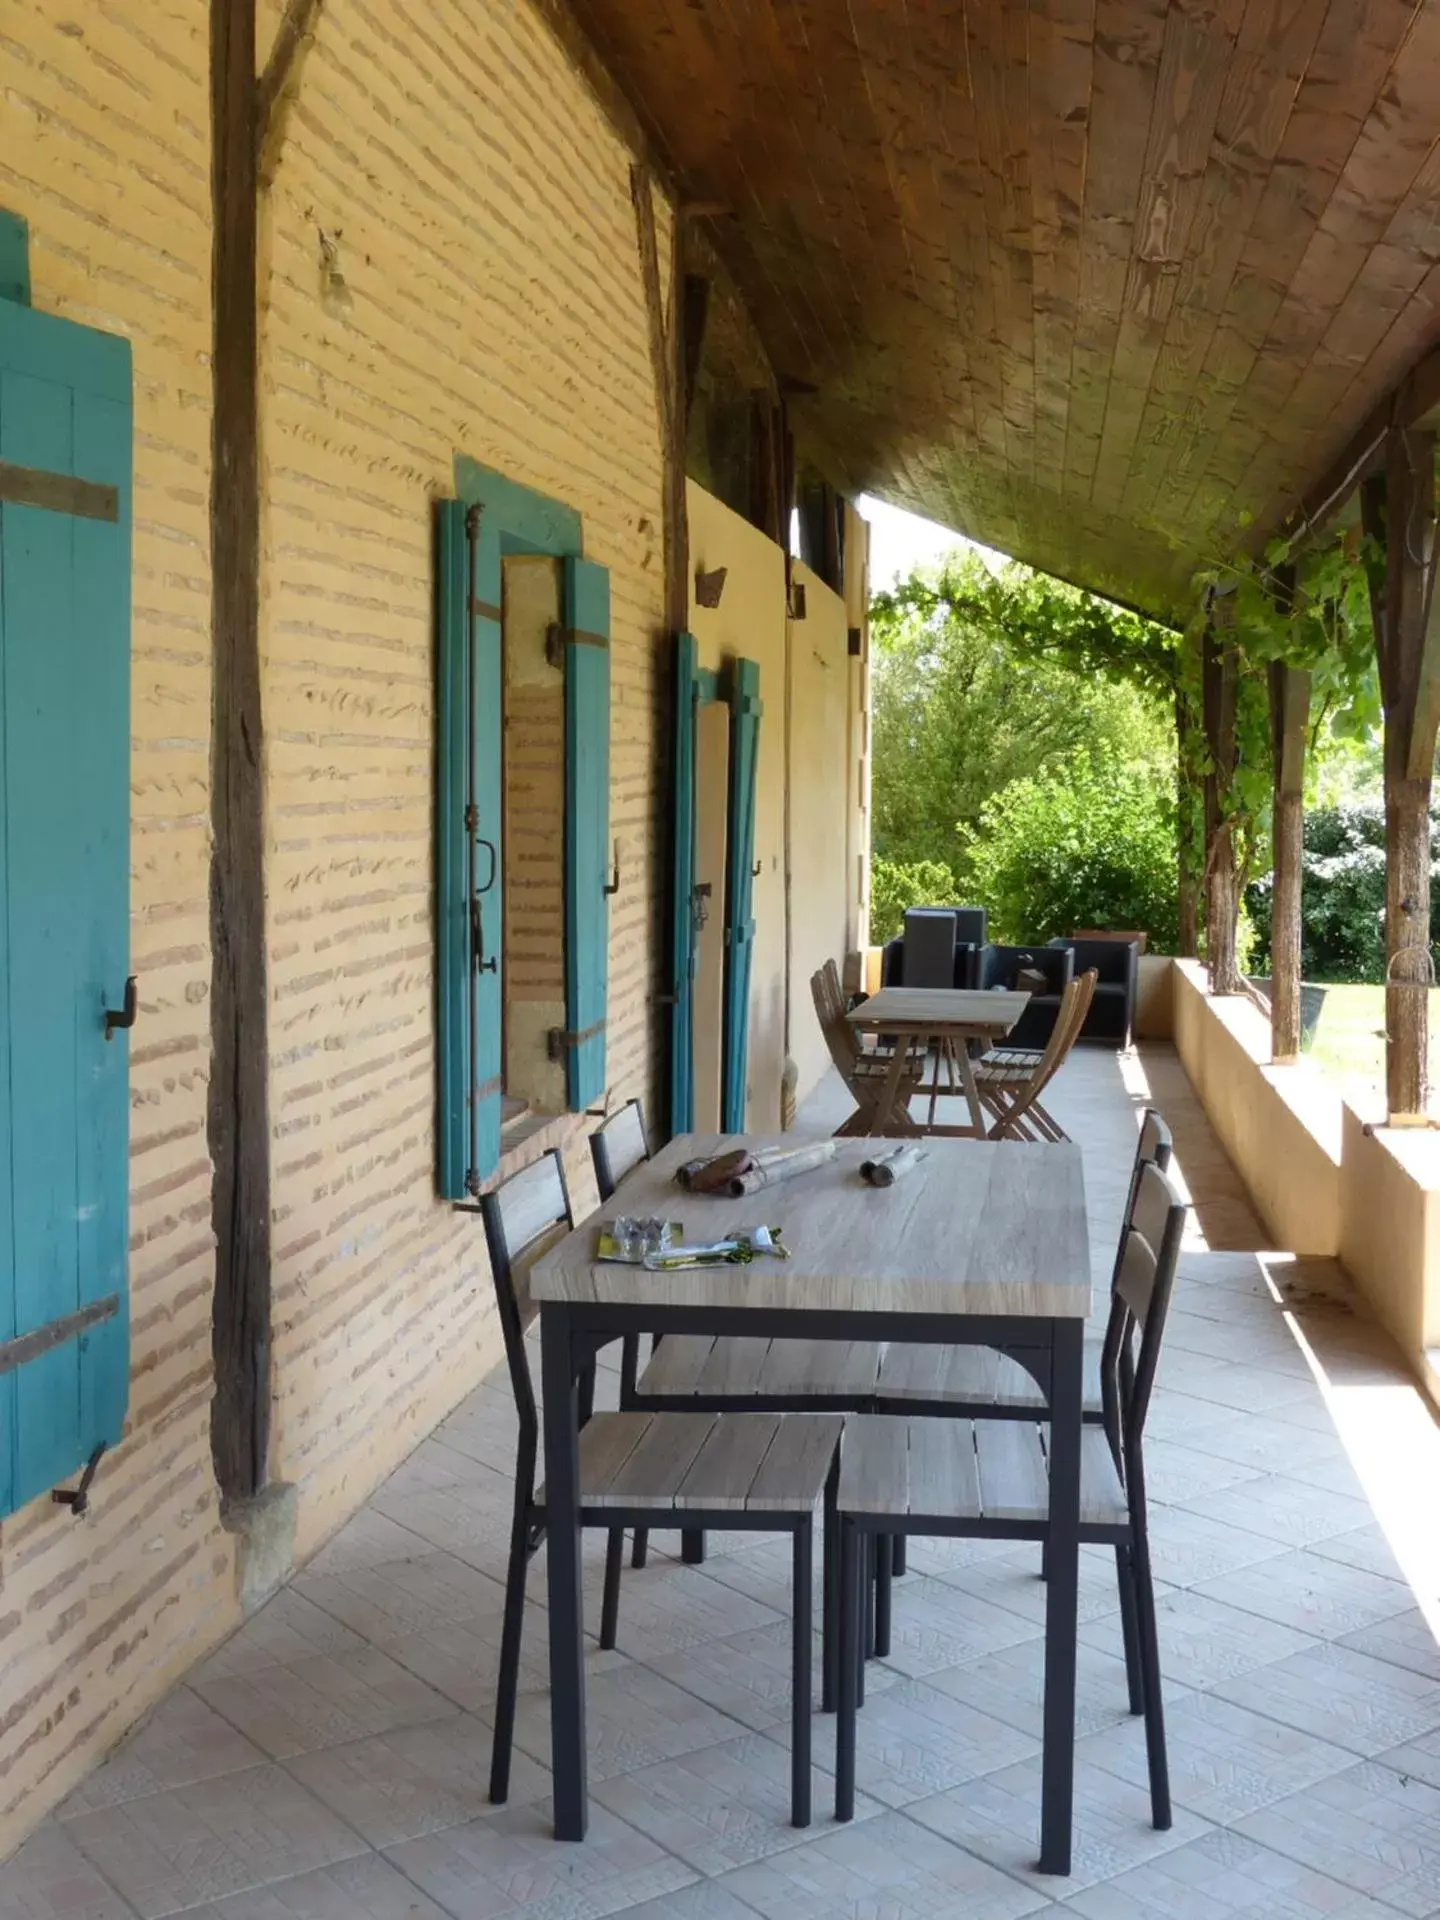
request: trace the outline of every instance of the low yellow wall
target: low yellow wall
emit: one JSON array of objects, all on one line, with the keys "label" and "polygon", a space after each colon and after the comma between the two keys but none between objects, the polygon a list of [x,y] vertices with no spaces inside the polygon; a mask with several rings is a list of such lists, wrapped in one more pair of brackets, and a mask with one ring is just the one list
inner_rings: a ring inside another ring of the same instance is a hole
[{"label": "low yellow wall", "polygon": [[1194,961],[1173,962],[1174,1041],[1192,1084],[1224,1148],[1240,1174],[1276,1248],[1301,1253],[1335,1255],[1341,1250],[1341,1099],[1329,1081],[1307,1062],[1278,1068],[1269,1064],[1270,1040],[1268,1023],[1252,1002],[1239,996],[1211,999],[1206,992],[1204,970]]},{"label": "low yellow wall", "polygon": [[1375,1313],[1417,1366],[1427,1348],[1440,1345],[1440,1142],[1433,1133],[1389,1128],[1367,1131],[1366,1120],[1347,1103],[1344,1109],[1340,1258]]},{"label": "low yellow wall", "polygon": [[1134,1036],[1140,1040],[1171,1040],[1174,1036],[1174,960],[1168,955],[1147,953],[1140,955],[1134,1023]]}]

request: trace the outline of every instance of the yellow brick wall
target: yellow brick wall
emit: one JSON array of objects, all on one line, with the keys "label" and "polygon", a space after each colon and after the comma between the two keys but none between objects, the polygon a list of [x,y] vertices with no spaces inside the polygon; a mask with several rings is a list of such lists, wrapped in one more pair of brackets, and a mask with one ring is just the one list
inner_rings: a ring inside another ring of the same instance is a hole
[{"label": "yellow brick wall", "polygon": [[114,0],[86,7],[36,0],[6,7],[0,35],[0,204],[29,220],[34,306],[131,339],[135,377],[132,951],[141,1008],[131,1045],[133,1375],[127,1441],[102,1465],[89,1518],[82,1522],[45,1500],[0,1525],[0,1856],[234,1616],[231,1544],[219,1528],[209,1446],[211,1238],[205,1107],[209,1041],[208,853],[209,613],[208,557],[210,273],[206,8],[202,0]]},{"label": "yellow brick wall", "polygon": [[[300,1484],[299,1549],[309,1550],[496,1357],[498,1346],[477,1224],[434,1199],[433,767],[431,499],[450,490],[457,450],[565,503],[583,515],[586,552],[612,570],[613,832],[621,839],[625,881],[612,906],[608,1061],[614,1095],[654,1094],[656,756],[662,581],[660,453],[626,153],[528,1],[326,0],[277,171],[266,230],[271,251],[263,331],[264,667],[268,755],[275,1244],[276,1472]],[[346,287],[322,289],[322,231]]]}]

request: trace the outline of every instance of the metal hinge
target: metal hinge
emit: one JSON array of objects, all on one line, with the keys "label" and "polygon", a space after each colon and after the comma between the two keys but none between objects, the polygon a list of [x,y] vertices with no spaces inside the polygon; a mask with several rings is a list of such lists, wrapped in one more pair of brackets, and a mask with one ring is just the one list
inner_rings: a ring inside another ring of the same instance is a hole
[{"label": "metal hinge", "polygon": [[120,1296],[112,1293],[76,1311],[51,1321],[27,1333],[0,1344],[0,1376],[13,1371],[77,1337],[91,1328],[115,1317],[120,1310]]},{"label": "metal hinge", "polygon": [[583,1030],[573,1031],[560,1028],[550,1028],[547,1033],[547,1056],[553,1062],[563,1062],[569,1051],[580,1047],[603,1032],[607,1025],[606,1018],[601,1018]]}]

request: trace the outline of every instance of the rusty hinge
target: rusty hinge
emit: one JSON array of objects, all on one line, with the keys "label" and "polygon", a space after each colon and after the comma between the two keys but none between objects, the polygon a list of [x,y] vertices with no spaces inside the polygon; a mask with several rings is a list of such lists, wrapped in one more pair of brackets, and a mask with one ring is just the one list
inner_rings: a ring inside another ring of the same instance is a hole
[{"label": "rusty hinge", "polygon": [[565,661],[565,649],[572,644],[589,646],[607,650],[610,644],[608,636],[552,621],[546,629],[546,659],[552,667],[563,668]]},{"label": "rusty hinge", "polygon": [[584,1029],[576,1031],[559,1028],[550,1028],[547,1033],[547,1055],[551,1061],[562,1062],[569,1051],[580,1047],[603,1032],[608,1024],[604,1017]]}]

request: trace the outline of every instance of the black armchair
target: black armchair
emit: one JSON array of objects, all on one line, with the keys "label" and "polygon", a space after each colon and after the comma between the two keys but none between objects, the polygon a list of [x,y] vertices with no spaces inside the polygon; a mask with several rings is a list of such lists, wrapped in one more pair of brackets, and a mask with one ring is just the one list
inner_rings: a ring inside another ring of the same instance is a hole
[{"label": "black armchair", "polygon": [[982,952],[979,984],[983,989],[1004,988],[1015,990],[1020,971],[1033,971],[1044,975],[1046,986],[1044,993],[1034,993],[1016,1025],[1001,1044],[1010,1047],[1043,1049],[1051,1036],[1064,992],[1073,977],[1074,961],[1069,944],[1044,947],[987,946]]},{"label": "black armchair", "polygon": [[1095,992],[1079,1038],[1099,1040],[1123,1050],[1130,1044],[1138,992],[1139,942],[1118,939],[1058,939],[1049,943],[1054,950],[1067,950],[1072,954],[1075,972],[1094,968],[1098,976]]},{"label": "black armchair", "polygon": [[[974,989],[980,985],[980,963],[981,949],[972,943],[961,941],[955,947],[953,986],[957,989]],[[881,986],[897,986],[907,984],[904,975],[904,955],[905,943],[903,937],[896,937],[883,946],[881,961]]]}]

